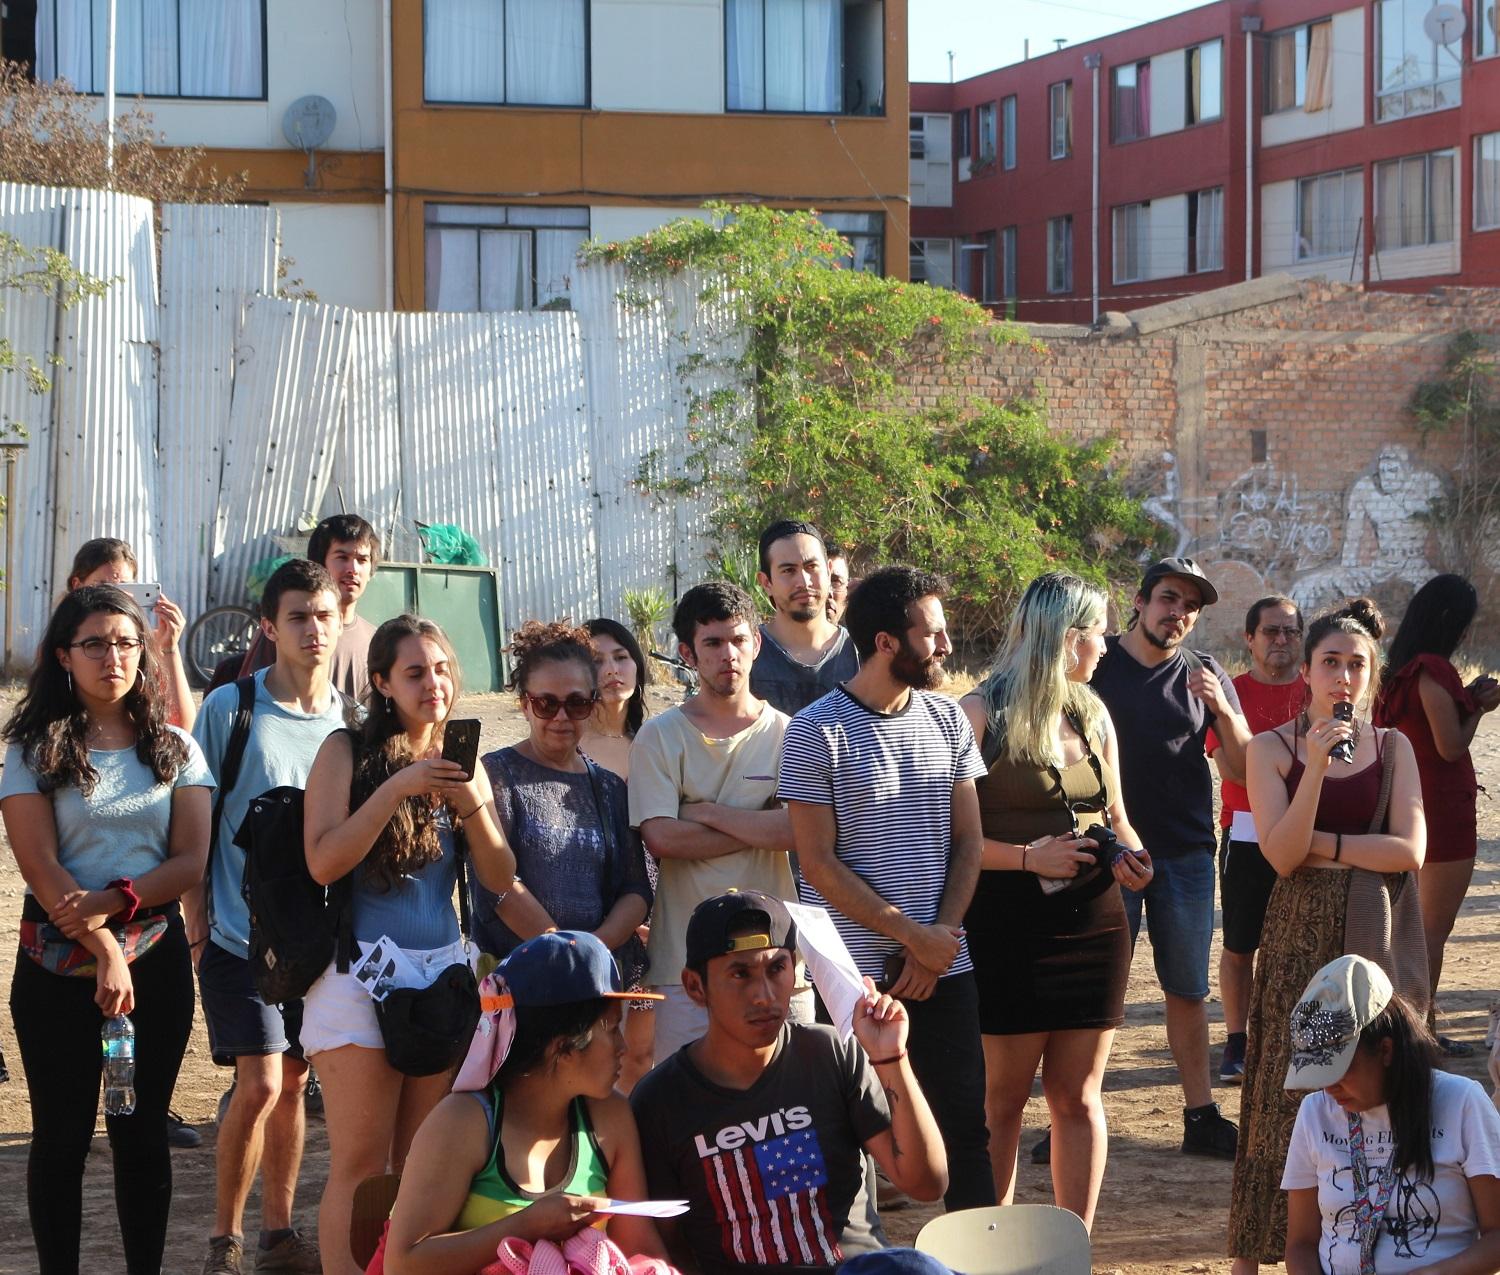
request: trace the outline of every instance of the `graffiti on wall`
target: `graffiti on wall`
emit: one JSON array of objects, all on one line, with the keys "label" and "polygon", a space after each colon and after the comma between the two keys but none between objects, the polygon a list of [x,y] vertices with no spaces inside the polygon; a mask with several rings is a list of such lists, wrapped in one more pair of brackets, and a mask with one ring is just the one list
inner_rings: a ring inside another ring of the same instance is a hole
[{"label": "graffiti on wall", "polygon": [[[1184,499],[1176,457],[1164,452],[1157,490],[1143,501],[1144,509],[1174,533],[1174,554],[1191,553],[1206,564],[1217,562],[1237,595],[1246,592],[1245,605],[1266,592],[1286,592],[1310,615],[1352,595],[1371,594],[1394,605],[1440,569],[1433,564],[1434,515],[1446,491],[1441,475],[1414,464],[1407,448],[1391,443],[1380,448],[1369,469],[1344,490],[1318,488],[1304,476],[1265,462],[1251,467],[1221,491],[1196,500]],[[1232,625],[1233,607],[1228,607],[1223,620]]]}]

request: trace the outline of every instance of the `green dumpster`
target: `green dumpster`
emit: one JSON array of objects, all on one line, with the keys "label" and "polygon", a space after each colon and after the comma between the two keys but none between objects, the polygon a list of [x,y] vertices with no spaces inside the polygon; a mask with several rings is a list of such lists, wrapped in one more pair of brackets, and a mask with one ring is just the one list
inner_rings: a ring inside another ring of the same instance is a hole
[{"label": "green dumpster", "polygon": [[358,604],[358,614],[376,625],[405,611],[419,614],[438,623],[448,636],[459,659],[464,690],[482,692],[503,690],[505,673],[500,651],[502,626],[497,573],[493,568],[391,562],[380,564]]}]

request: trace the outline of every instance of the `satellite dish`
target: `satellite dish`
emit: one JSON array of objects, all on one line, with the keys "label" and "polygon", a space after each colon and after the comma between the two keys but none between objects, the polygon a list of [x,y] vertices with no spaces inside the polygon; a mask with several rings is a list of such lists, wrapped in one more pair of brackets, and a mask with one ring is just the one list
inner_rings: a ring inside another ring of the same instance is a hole
[{"label": "satellite dish", "polygon": [[1438,3],[1433,6],[1425,16],[1423,21],[1424,33],[1437,44],[1446,46],[1460,39],[1466,30],[1466,20],[1464,12],[1458,5],[1450,3]]},{"label": "satellite dish", "polygon": [[336,108],[327,98],[317,95],[306,95],[296,100],[287,108],[283,120],[283,134],[292,146],[310,152],[324,145],[332,135],[337,119]]}]

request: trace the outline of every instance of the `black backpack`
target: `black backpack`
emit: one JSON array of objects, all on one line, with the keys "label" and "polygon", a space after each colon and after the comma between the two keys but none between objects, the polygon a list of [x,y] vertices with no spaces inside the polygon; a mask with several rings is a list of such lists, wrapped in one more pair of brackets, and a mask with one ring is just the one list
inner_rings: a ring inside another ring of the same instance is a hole
[{"label": "black backpack", "polygon": [[[326,888],[313,879],[307,867],[303,836],[303,790],[284,785],[254,798],[233,840],[246,853],[241,892],[250,913],[250,962],[258,994],[270,1005],[301,998],[337,955],[339,973],[347,972],[352,951],[352,877],[348,875]],[[237,680],[238,707],[224,756],[213,815],[211,855],[215,849],[223,802],[237,781],[253,720],[254,676]],[[350,700],[335,688],[334,693],[348,708]]]}]

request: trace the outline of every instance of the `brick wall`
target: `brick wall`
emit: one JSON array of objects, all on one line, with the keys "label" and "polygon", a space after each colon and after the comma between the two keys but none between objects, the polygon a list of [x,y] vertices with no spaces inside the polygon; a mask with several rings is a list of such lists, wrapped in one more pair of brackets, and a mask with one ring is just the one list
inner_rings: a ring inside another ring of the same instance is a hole
[{"label": "brick wall", "polygon": [[[1500,289],[1444,289],[1428,294],[1368,293],[1356,286],[1294,280],[1280,275],[1108,319],[1102,330],[1037,324],[1026,329],[1033,340],[998,346],[962,377],[934,361],[918,365],[907,381],[911,400],[924,404],[1010,397],[1034,389],[1046,398],[1053,427],[1081,441],[1107,434],[1118,438],[1117,458],[1154,514],[1172,530],[1177,548],[1205,562],[1225,601],[1201,622],[1212,645],[1233,639],[1249,602],[1267,591],[1287,591],[1313,611],[1352,591],[1370,592],[1396,621],[1413,588],[1436,571],[1466,568],[1451,538],[1425,516],[1451,487],[1458,457],[1456,440],[1443,436],[1424,443],[1405,408],[1414,386],[1439,374],[1452,335],[1465,328],[1500,338]],[[1500,603],[1499,526],[1472,572],[1492,617]]]}]

